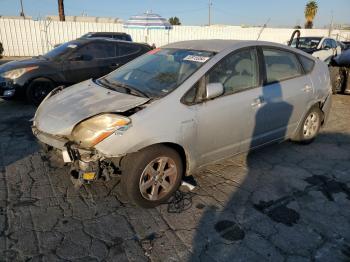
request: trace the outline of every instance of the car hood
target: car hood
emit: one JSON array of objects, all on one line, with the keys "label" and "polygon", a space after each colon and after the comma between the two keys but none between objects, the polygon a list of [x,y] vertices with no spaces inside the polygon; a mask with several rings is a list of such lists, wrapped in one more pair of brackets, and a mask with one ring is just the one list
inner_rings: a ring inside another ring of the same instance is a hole
[{"label": "car hood", "polygon": [[60,92],[44,100],[37,110],[34,119],[34,126],[43,132],[54,135],[69,137],[75,125],[83,120],[98,114],[116,112],[123,112],[145,103],[150,99],[122,93],[99,86],[91,80],[85,81],[64,89]]},{"label": "car hood", "polygon": [[31,66],[38,66],[49,63],[47,62],[49,61],[44,59],[38,58],[30,58],[32,59],[27,59],[21,60],[11,61],[4,64],[0,66],[0,72],[4,72],[16,69],[23,68]]}]

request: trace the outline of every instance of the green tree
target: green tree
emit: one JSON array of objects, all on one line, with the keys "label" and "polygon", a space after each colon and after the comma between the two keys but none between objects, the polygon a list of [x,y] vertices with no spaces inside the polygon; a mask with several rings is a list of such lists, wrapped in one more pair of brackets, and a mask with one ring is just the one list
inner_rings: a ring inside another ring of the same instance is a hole
[{"label": "green tree", "polygon": [[169,19],[169,23],[172,25],[181,25],[180,19],[179,18],[175,16],[176,17],[170,17]]},{"label": "green tree", "polygon": [[310,0],[306,5],[304,13],[306,19],[305,28],[309,29],[313,28],[313,21],[317,13],[318,9],[318,5],[316,1],[314,1]]}]

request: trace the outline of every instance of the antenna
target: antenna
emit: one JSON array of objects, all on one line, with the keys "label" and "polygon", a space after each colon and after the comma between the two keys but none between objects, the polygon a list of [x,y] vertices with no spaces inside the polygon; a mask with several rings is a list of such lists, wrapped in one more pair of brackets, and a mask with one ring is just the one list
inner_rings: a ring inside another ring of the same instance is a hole
[{"label": "antenna", "polygon": [[262,33],[267,26],[267,25],[271,19],[272,18],[268,18],[268,19],[262,27],[260,31],[256,40],[260,40],[259,39]]}]

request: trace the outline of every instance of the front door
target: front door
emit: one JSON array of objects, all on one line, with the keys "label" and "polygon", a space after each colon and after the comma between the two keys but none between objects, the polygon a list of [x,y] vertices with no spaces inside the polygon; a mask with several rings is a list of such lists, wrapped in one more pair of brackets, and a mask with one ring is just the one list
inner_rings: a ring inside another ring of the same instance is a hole
[{"label": "front door", "polygon": [[205,84],[212,83],[221,83],[225,89],[222,95],[211,100],[205,100],[202,102],[194,105],[197,123],[196,150],[200,160],[198,164],[200,165],[238,153],[240,150],[241,142],[253,124],[254,108],[251,107],[256,97],[260,97],[261,89],[259,86],[259,79],[257,53],[256,48],[250,48],[237,51],[229,55],[214,66],[207,74],[205,78]]},{"label": "front door", "polygon": [[97,78],[102,76],[106,74],[111,71],[110,65],[114,62],[110,61],[115,55],[115,45],[112,43],[106,42],[91,42],[85,45],[78,49],[75,53],[71,54],[71,58],[67,65],[66,69],[64,73],[66,77],[71,83],[75,83],[83,81],[92,78]]}]

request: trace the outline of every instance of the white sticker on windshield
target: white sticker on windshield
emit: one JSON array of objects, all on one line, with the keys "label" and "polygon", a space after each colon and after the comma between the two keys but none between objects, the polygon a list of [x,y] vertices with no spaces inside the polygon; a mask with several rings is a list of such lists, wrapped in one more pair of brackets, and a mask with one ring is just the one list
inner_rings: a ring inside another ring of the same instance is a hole
[{"label": "white sticker on windshield", "polygon": [[71,44],[67,46],[70,48],[76,48],[78,46],[74,44]]},{"label": "white sticker on windshield", "polygon": [[202,63],[203,63],[207,61],[210,57],[198,56],[193,55],[189,55],[187,56],[182,60],[197,62]]}]

